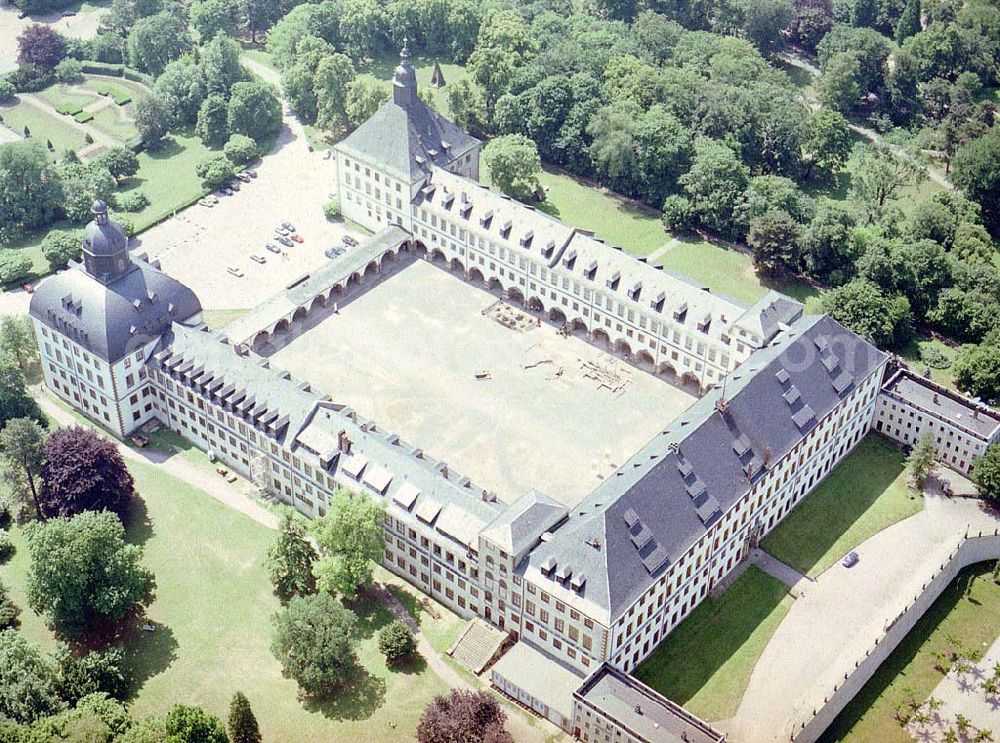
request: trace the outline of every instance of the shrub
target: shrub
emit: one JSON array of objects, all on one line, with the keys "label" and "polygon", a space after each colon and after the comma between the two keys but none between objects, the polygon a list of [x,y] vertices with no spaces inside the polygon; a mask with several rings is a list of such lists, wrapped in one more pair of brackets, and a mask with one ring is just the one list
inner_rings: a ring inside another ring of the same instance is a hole
[{"label": "shrub", "polygon": [[51,230],[44,239],[41,246],[43,255],[48,262],[52,270],[57,270],[65,267],[69,261],[79,258],[82,248],[81,237],[74,233],[56,230]]},{"label": "shrub", "polygon": [[70,83],[79,79],[82,74],[82,66],[81,62],[75,59],[64,59],[58,63],[54,69],[56,79],[64,83]]},{"label": "shrub", "polygon": [[16,549],[9,535],[5,532],[0,534],[0,564],[6,563],[15,554]]},{"label": "shrub", "polygon": [[229,139],[224,146],[224,152],[226,157],[235,164],[247,164],[256,158],[258,154],[256,143],[250,137],[240,134],[234,134]]},{"label": "shrub", "polygon": [[142,191],[133,191],[116,197],[116,201],[119,208],[127,212],[138,212],[148,206],[150,202],[147,196]]},{"label": "shrub", "polygon": [[215,154],[207,157],[197,163],[195,170],[197,175],[202,178],[206,188],[215,189],[230,181],[235,175],[235,169],[231,161],[224,154]]},{"label": "shrub", "polygon": [[326,218],[332,220],[337,219],[342,215],[340,201],[338,200],[335,199],[328,201],[324,204],[323,211]]},{"label": "shrub", "polygon": [[687,198],[679,195],[672,195],[667,197],[663,205],[661,219],[666,229],[674,232],[683,233],[690,232],[694,224],[695,216],[692,204]]},{"label": "shrub", "polygon": [[64,115],[74,116],[82,112],[83,107],[76,103],[70,102],[61,102],[55,106],[57,112]]},{"label": "shrub", "polygon": [[396,620],[381,629],[378,635],[379,650],[390,664],[397,663],[411,655],[416,649],[416,639],[408,627],[402,621]]},{"label": "shrub", "polygon": [[126,89],[118,85],[106,82],[102,82],[95,86],[95,89],[98,94],[107,97],[111,97],[117,105],[122,106],[132,101],[131,93]]},{"label": "shrub", "polygon": [[15,97],[17,90],[13,83],[4,79],[0,79],[0,104],[9,102],[11,100]]},{"label": "shrub", "polygon": [[51,85],[54,80],[54,76],[52,70],[30,65],[22,65],[7,77],[15,86],[18,92],[37,92]]},{"label": "shrub", "polygon": [[12,250],[8,249],[0,252],[0,284],[12,283],[20,280],[26,277],[30,274],[32,267],[32,263],[31,259],[19,251]]},{"label": "shrub", "polygon": [[11,513],[10,506],[7,502],[0,501],[0,531],[5,531],[10,528],[13,522],[13,517]]},{"label": "shrub", "polygon": [[951,362],[945,354],[938,348],[931,346],[924,346],[919,349],[919,357],[927,366],[937,369],[947,369],[951,367]]},{"label": "shrub", "polygon": [[0,631],[12,628],[16,628],[19,624],[19,618],[20,610],[13,602],[8,593],[7,587],[0,581]]},{"label": "shrub", "polygon": [[76,114],[72,117],[80,124],[87,123],[94,119],[94,114],[86,111],[82,111]]},{"label": "shrub", "polygon": [[85,132],[85,142],[88,144],[93,144],[94,141],[92,136],[89,132]]}]

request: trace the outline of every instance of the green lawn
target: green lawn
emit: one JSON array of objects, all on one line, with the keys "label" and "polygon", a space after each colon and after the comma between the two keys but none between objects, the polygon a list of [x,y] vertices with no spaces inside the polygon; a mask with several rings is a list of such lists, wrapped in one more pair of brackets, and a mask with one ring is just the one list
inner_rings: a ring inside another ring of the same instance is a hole
[{"label": "green lawn", "polygon": [[133,122],[122,119],[122,110],[116,106],[110,106],[101,109],[93,114],[92,126],[110,136],[126,141],[137,136],[137,130]]},{"label": "green lawn", "polygon": [[706,599],[682,622],[635,672],[636,677],[700,717],[711,720],[729,718],[735,713],[754,666],[774,632],[791,607],[793,600],[785,585],[753,565],[719,597]]},{"label": "green lawn", "polygon": [[279,72],[278,68],[274,65],[271,54],[259,48],[245,48],[242,53],[242,55],[276,72]]},{"label": "green lawn", "polygon": [[900,451],[880,437],[870,434],[860,442],[854,451],[764,539],[761,546],[778,559],[812,577],[817,576],[857,545],[889,526],[922,510],[923,498],[913,494],[908,487],[904,458]]},{"label": "green lawn", "polygon": [[[156,598],[147,615],[159,627],[153,634],[135,630],[124,637],[129,662],[139,682],[132,704],[134,715],[162,714],[175,702],[195,703],[224,718],[231,695],[239,688],[249,696],[266,741],[395,740],[411,737],[423,707],[435,695],[446,691],[444,683],[419,660],[403,670],[389,671],[377,649],[376,631],[392,618],[382,606],[363,599],[350,605],[359,615],[360,656],[363,668],[354,686],[324,705],[299,701],[295,683],[281,677],[280,668],[270,651],[270,617],[278,608],[262,562],[275,533],[151,465],[130,464],[143,503],[134,510],[129,529],[130,539],[145,544],[146,562],[157,578]],[[14,599],[22,609],[22,629],[29,638],[50,647],[54,641],[40,619],[28,610],[24,592],[28,561],[21,532],[13,532],[20,551],[9,564],[0,568],[0,576],[12,589]]]},{"label": "green lawn", "polygon": [[212,153],[198,137],[188,132],[170,134],[158,149],[144,151],[138,155],[139,169],[137,175],[124,181],[118,193],[123,194],[139,189],[148,197],[150,204],[141,211],[128,215],[138,232],[180,209],[192,203],[206,193],[201,180],[194,171],[198,161]]},{"label": "green lawn", "polygon": [[917,372],[922,372],[928,365],[921,357],[921,351],[927,352],[928,350],[940,352],[948,362],[948,368],[940,368],[930,367],[932,380],[951,389],[957,389],[956,383],[950,367],[959,353],[960,347],[956,348],[932,337],[920,337],[911,342],[899,354],[911,364]]},{"label": "green lawn", "polygon": [[[893,743],[911,743],[912,738],[893,717],[898,706],[907,704],[911,698],[922,702],[928,698],[942,678],[941,672],[934,669],[934,653],[953,647],[948,638],[956,639],[963,647],[984,650],[1000,636],[1000,588],[992,579],[993,563],[981,563],[964,570],[941,595],[853,700],[835,720],[820,740],[824,743],[837,741]],[[971,585],[971,594],[966,597],[966,590]]]},{"label": "green lawn", "polygon": [[62,83],[58,83],[40,91],[37,95],[49,103],[60,113],[66,112],[70,115],[75,114],[90,104],[95,103],[98,99],[93,93],[81,90],[78,86]]},{"label": "green lawn", "polygon": [[45,148],[50,141],[55,149],[49,154],[54,162],[67,149],[77,150],[86,146],[84,132],[69,123],[68,118],[60,115],[53,110],[50,115],[22,101],[11,105],[0,106],[0,116],[7,127],[22,136],[25,127],[27,126],[33,139],[37,140]]},{"label": "green lawn", "polygon": [[[443,88],[431,87],[430,80],[433,72],[435,59],[415,56],[412,62],[416,73],[417,83],[423,94],[429,97],[433,106],[447,118],[451,119],[451,111],[448,99],[449,86],[469,77],[469,74],[464,66],[442,62],[441,66],[446,84]],[[392,80],[395,67],[399,64],[398,56],[393,55],[387,59],[376,61],[364,66],[359,67],[358,72],[364,74],[369,74],[379,80],[388,81]]]}]

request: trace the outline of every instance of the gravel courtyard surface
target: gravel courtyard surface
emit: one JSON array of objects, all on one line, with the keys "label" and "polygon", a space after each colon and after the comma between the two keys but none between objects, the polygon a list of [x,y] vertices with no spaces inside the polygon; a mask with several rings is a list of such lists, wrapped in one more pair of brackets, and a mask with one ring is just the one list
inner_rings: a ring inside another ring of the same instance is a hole
[{"label": "gravel courtyard surface", "polygon": [[[253,307],[326,261],[323,251],[340,240],[346,231],[344,223],[327,221],[321,208],[335,190],[334,161],[308,151],[304,136],[292,129],[287,116],[274,149],[255,169],[259,177],[242,186],[233,196],[222,197],[214,208],[196,204],[143,233],[134,243],[133,251],[159,258],[164,271],[186,284],[196,293],[205,309],[232,309]],[[276,243],[274,230],[283,221],[291,222],[305,241],[290,248]],[[284,253],[278,255],[264,249],[267,242],[274,242]],[[245,274],[241,279],[226,272],[229,266],[237,267]],[[260,265],[249,259],[252,254],[263,256],[267,263]]]},{"label": "gravel courtyard surface", "polygon": [[72,16],[62,17],[61,12],[37,15],[22,19],[18,19],[19,9],[13,6],[0,8],[0,74],[17,68],[17,38],[26,27],[35,23],[39,23],[50,26],[64,36],[86,39],[93,38],[97,33],[100,16],[108,12],[108,8],[101,8],[79,12]]},{"label": "gravel courtyard surface", "polygon": [[[283,368],[437,457],[481,487],[495,491],[504,501],[512,501],[533,487],[571,506],[577,503],[607,475],[691,403],[694,397],[601,351],[577,337],[563,337],[549,324],[522,330],[509,329],[483,311],[498,301],[496,297],[425,261],[415,261],[318,321],[310,318],[309,327],[270,356],[275,366]],[[608,369],[607,379],[618,377],[617,392],[585,376],[584,362]]]}]

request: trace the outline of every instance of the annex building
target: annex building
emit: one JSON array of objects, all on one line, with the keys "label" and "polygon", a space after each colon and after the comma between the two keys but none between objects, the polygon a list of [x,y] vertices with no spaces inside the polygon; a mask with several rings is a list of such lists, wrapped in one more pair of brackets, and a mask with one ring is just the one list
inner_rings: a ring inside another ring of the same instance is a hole
[{"label": "annex building", "polygon": [[[156,266],[129,254],[124,233],[98,201],[84,236],[83,261],[40,285],[30,302],[46,383],[61,399],[121,437],[155,418],[306,516],[322,516],[335,489],[365,491],[385,505],[385,566],[464,617],[478,618],[516,639],[525,662],[500,664],[493,683],[585,741],[719,741],[718,734],[628,675],[836,465],[875,425],[888,426],[893,405],[928,406],[929,389],[920,378],[894,376],[884,388],[888,356],[825,315],[805,315],[801,304],[773,291],[749,308],[664,271],[477,183],[480,144],[421,101],[405,47],[390,101],[335,148],[343,214],[377,234],[219,331],[206,328],[197,296]],[[556,322],[648,373],[697,391],[700,397],[678,416],[657,422],[657,433],[573,506],[534,488],[505,503],[434,455],[435,441],[408,441],[307,380],[295,378],[258,351],[274,339],[296,334],[308,317],[378,282],[383,269],[423,259],[436,264],[537,317]],[[551,685],[517,678],[517,670],[551,663]],[[949,392],[947,416],[956,423],[955,396]],[[980,431],[966,416],[960,428]]]}]

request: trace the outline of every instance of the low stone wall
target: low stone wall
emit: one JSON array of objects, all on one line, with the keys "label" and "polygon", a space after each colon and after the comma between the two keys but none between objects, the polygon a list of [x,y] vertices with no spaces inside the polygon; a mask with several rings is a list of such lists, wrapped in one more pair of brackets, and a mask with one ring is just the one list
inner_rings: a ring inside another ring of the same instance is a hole
[{"label": "low stone wall", "polygon": [[857,660],[851,669],[845,669],[844,680],[832,689],[825,703],[808,721],[796,721],[796,730],[791,737],[794,743],[812,743],[818,739],[838,715],[856,695],[914,626],[932,604],[963,569],[976,563],[1000,558],[1000,529],[991,534],[970,534],[963,538],[932,578],[925,583],[922,592],[913,599],[887,627],[885,632],[862,657]]}]

